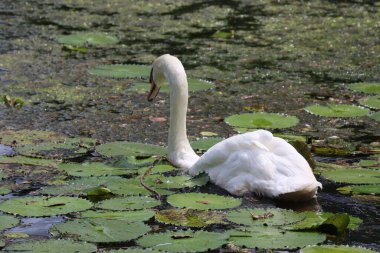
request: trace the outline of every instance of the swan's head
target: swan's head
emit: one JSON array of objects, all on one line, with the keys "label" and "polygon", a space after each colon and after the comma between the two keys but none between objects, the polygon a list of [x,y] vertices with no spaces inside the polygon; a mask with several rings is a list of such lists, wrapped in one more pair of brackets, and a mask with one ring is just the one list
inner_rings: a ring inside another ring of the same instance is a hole
[{"label": "swan's head", "polygon": [[164,54],[156,59],[153,63],[150,75],[150,81],[151,87],[149,92],[147,96],[148,101],[152,101],[158,95],[160,88],[165,82],[165,80],[168,80],[170,86],[175,86],[182,82],[178,82],[182,78],[187,79],[185,71],[183,66],[179,59],[169,54]]}]

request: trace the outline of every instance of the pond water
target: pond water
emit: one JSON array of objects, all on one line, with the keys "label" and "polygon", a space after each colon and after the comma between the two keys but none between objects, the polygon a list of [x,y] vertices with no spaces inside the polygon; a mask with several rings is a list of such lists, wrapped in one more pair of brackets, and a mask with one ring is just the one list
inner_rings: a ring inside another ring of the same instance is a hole
[{"label": "pond water", "polygon": [[[216,1],[184,0],[130,1],[121,0],[99,1],[44,0],[40,1],[2,0],[0,6],[0,131],[29,130],[47,130],[73,137],[91,137],[102,143],[120,140],[166,145],[169,107],[167,94],[161,93],[157,102],[148,103],[144,94],[129,91],[129,86],[142,80],[123,78],[108,78],[89,74],[88,69],[103,64],[150,64],[159,55],[169,53],[178,57],[183,62],[189,77],[212,81],[215,88],[191,93],[188,114],[188,135],[191,140],[202,137],[201,132],[211,132],[225,139],[237,132],[223,121],[225,117],[239,113],[262,111],[292,115],[300,119],[300,123],[289,129],[276,129],[272,132],[307,136],[309,141],[339,139],[335,142],[352,151],[380,149],[380,123],[371,117],[343,118],[320,117],[303,110],[306,106],[317,104],[357,104],[366,94],[348,89],[351,83],[380,82],[380,46],[378,33],[380,25],[380,3],[372,1],[260,1],[230,0]],[[340,244],[358,245],[380,251],[380,202],[378,198],[365,201],[341,194],[335,189],[339,186],[321,178],[324,187],[316,202],[299,205],[262,200],[259,204],[301,210],[315,209],[332,212],[343,212],[362,218],[363,224],[357,229],[331,241]],[[60,36],[77,32],[105,32],[118,38],[118,42],[105,45],[65,45],[59,42]],[[39,237],[47,237],[50,224],[61,222],[60,218],[26,218],[23,222],[28,225],[12,228],[12,232],[22,232]],[[345,156],[315,156],[316,161],[352,164],[369,155],[363,151],[359,156],[351,152]],[[44,184],[38,177],[38,183],[27,182],[17,190],[20,195],[32,194]],[[0,144],[0,156],[10,151],[7,146]],[[221,193],[209,185],[203,191]],[[95,160],[100,158],[90,154],[82,159]],[[14,195],[5,195],[0,199],[14,198]],[[16,178],[21,183],[26,178]]]}]

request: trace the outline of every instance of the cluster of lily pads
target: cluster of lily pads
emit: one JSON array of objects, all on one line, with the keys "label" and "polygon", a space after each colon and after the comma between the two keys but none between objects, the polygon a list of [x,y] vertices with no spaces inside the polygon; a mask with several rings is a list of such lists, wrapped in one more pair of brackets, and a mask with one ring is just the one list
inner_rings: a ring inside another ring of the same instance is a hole
[{"label": "cluster of lily pads", "polygon": [[[347,229],[356,229],[361,223],[361,219],[345,214],[338,214],[323,212],[298,212],[277,208],[247,208],[242,199],[223,195],[200,192],[201,187],[208,183],[208,177],[204,175],[194,178],[185,175],[179,170],[164,161],[158,162],[157,158],[165,154],[165,148],[156,145],[130,142],[110,142],[99,145],[96,141],[88,138],[69,138],[63,135],[46,131],[12,131],[0,132],[0,143],[12,147],[18,155],[14,156],[0,156],[0,182],[4,201],[0,202],[0,209],[3,213],[0,220],[1,242],[4,252],[14,252],[26,250],[56,252],[95,252],[98,244],[125,245],[118,252],[200,252],[225,247],[275,249],[293,249],[302,248],[301,252],[323,252],[327,248],[334,250],[349,250],[353,252],[373,252],[367,249],[343,246],[309,246],[325,242],[327,234],[339,235]],[[65,217],[65,221],[54,225],[50,229],[51,239],[42,240],[28,240],[29,235],[24,233],[13,233],[6,230],[18,225],[25,217],[45,217],[59,215]],[[26,196],[14,197],[21,190],[25,190],[16,179],[21,176],[26,181],[33,179],[33,183],[41,186]],[[79,163],[74,161],[89,156],[96,160]],[[208,147],[200,145],[204,150]],[[26,242],[11,242],[22,240]]]}]

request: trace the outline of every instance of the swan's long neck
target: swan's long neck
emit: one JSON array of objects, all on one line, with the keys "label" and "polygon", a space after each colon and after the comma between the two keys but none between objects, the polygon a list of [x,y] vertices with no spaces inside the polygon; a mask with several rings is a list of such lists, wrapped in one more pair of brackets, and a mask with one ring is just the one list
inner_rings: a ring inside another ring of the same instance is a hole
[{"label": "swan's long neck", "polygon": [[186,120],[188,101],[188,86],[186,73],[180,61],[176,58],[171,56],[168,61],[164,66],[163,70],[165,78],[168,80],[170,88],[170,125],[168,139],[168,159],[176,166],[187,169],[191,167],[199,158],[195,153],[191,147],[187,137],[186,124]]}]

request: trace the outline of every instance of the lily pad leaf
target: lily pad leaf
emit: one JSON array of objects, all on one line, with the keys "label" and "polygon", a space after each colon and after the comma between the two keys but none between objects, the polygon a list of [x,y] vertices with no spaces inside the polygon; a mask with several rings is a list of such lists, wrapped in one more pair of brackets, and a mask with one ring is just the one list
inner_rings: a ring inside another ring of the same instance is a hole
[{"label": "lily pad leaf", "polygon": [[95,146],[96,140],[88,138],[68,138],[61,142],[47,142],[39,144],[28,144],[21,147],[17,147],[16,150],[19,154],[30,157],[44,158],[57,159],[67,159],[71,158],[80,157],[86,154],[89,150]]},{"label": "lily pad leaf", "polygon": [[2,186],[1,188],[0,186],[0,195],[5,195],[11,193],[12,191],[10,188]]},{"label": "lily pad leaf", "polygon": [[352,105],[342,104],[330,104],[325,106],[319,105],[312,105],[305,108],[306,111],[313,114],[320,116],[327,117],[357,117],[366,116],[369,112],[368,108],[364,108]]},{"label": "lily pad leaf", "polygon": [[380,111],[378,112],[376,112],[370,115],[370,119],[371,118],[376,121],[380,122]]},{"label": "lily pad leaf", "polygon": [[294,249],[323,242],[326,238],[326,235],[316,232],[303,232],[285,231],[274,227],[256,226],[252,226],[241,230],[234,230],[228,231],[230,236],[229,241],[234,244],[240,246],[251,248],[274,249]]},{"label": "lily pad leaf", "polygon": [[361,184],[380,184],[380,171],[378,170],[367,169],[361,168],[337,168],[335,169],[327,170],[323,170],[321,173],[322,176],[327,179],[338,183]]},{"label": "lily pad leaf", "polygon": [[102,251],[102,253],[162,253],[162,251],[158,250],[154,250],[149,248],[145,249],[136,247],[129,247],[125,249],[110,250]]},{"label": "lily pad leaf", "polygon": [[135,210],[149,208],[161,205],[161,202],[158,200],[148,196],[129,196],[127,197],[119,197],[105,200],[97,203],[96,206],[97,208],[109,210]]},{"label": "lily pad leaf", "polygon": [[166,209],[158,211],[155,215],[156,220],[162,223],[175,225],[178,226],[199,227],[203,227],[214,224],[226,224],[225,220],[224,222],[225,214],[220,212],[206,210],[186,209]]},{"label": "lily pad leaf", "polygon": [[141,236],[150,231],[150,227],[141,222],[131,222],[123,220],[119,220],[107,219],[97,218],[99,219],[86,219],[72,220],[62,223],[54,225],[49,231],[54,235],[60,235],[65,237],[69,236],[73,239],[78,240],[92,242],[120,242],[132,240],[137,238]]},{"label": "lily pad leaf", "polygon": [[91,45],[108,45],[117,44],[120,40],[114,36],[110,35],[106,33],[96,32],[78,32],[70,35],[62,35],[57,38],[58,42],[62,44],[66,44],[75,45],[79,46],[88,44]]},{"label": "lily pad leaf", "polygon": [[72,197],[26,197],[22,198],[13,198],[0,203],[0,210],[4,212],[25,216],[35,217],[57,215],[86,210],[90,208],[93,205],[89,201],[84,199]]},{"label": "lily pad leaf", "polygon": [[175,194],[168,196],[167,201],[171,206],[182,208],[187,208],[203,210],[214,209],[227,209],[236,207],[241,204],[241,200],[237,198],[221,196],[221,195],[202,193],[184,193],[182,194]]},{"label": "lily pad leaf", "polygon": [[376,96],[371,96],[363,98],[359,100],[360,104],[361,104],[368,107],[375,109],[380,109],[380,95]]},{"label": "lily pad leaf", "polygon": [[372,185],[353,185],[341,187],[337,188],[338,191],[343,194],[351,194],[356,195],[360,194],[367,195],[380,195],[380,184],[376,184]]},{"label": "lily pad leaf", "polygon": [[47,159],[34,158],[22,156],[14,156],[12,157],[0,157],[0,164],[3,163],[11,163],[18,164],[31,165],[35,165],[51,167],[56,167],[60,162],[59,160]]},{"label": "lily pad leaf", "polygon": [[194,141],[191,142],[191,145],[193,149],[202,151],[206,151],[213,146],[218,143],[224,140],[220,137],[207,137],[209,138],[204,138]]},{"label": "lily pad leaf", "polygon": [[122,220],[132,222],[142,221],[146,221],[153,217],[154,215],[154,210],[145,209],[144,210],[130,211],[97,211],[89,210],[85,211],[80,214],[82,218],[90,219],[94,219],[101,218],[107,219]]},{"label": "lily pad leaf", "polygon": [[[210,89],[214,87],[214,84],[208,81],[199,79],[189,78],[188,79],[188,91],[191,92],[195,92]],[[140,93],[145,93],[149,90],[150,86],[150,84],[149,83],[141,82],[137,82],[132,85],[128,90],[133,92]],[[160,92],[167,93],[169,92],[169,86],[167,82],[166,82],[162,84],[160,88]]]},{"label": "lily pad leaf", "polygon": [[202,186],[206,184],[207,183],[209,179],[207,175],[208,174],[201,174],[201,175],[193,178],[189,176],[185,175],[181,176],[174,176],[154,175],[146,176],[144,181],[147,185],[151,186],[156,189],[178,189],[188,187]]},{"label": "lily pad leaf", "polygon": [[299,119],[294,116],[287,116],[279,114],[273,113],[247,113],[243,114],[239,114],[230,116],[225,119],[226,123],[234,127],[245,128],[255,129],[260,128],[270,129],[287,128],[295,126],[299,123]]},{"label": "lily pad leaf", "polygon": [[96,147],[96,151],[100,154],[107,157],[118,157],[122,156],[127,157],[146,156],[161,155],[166,155],[166,149],[160,146],[149,144],[140,143],[123,141],[119,141],[117,142],[111,142],[100,145]]},{"label": "lily pad leaf", "polygon": [[6,130],[4,131],[0,131],[0,143],[7,145],[14,146],[21,146],[29,144],[38,144],[42,142],[46,142],[47,139],[51,142],[55,142],[64,141],[65,137],[66,136],[53,132],[49,131],[33,130],[22,130],[14,131],[10,130]]},{"label": "lily pad leaf", "polygon": [[47,252],[64,253],[89,253],[96,252],[97,248],[95,244],[84,242],[75,242],[71,240],[56,240],[50,239],[52,240],[39,240],[10,244],[2,250],[8,253],[24,252],[33,253]]},{"label": "lily pad leaf", "polygon": [[230,211],[227,215],[227,219],[235,223],[243,225],[248,225],[250,226],[255,225],[264,226],[262,225],[269,226],[276,226],[289,224],[301,221],[306,217],[303,213],[298,213],[290,210],[275,208],[261,209],[263,208],[257,208],[255,209],[241,209]]},{"label": "lily pad leaf", "polygon": [[[179,169],[169,164],[158,164],[151,169],[150,174],[162,174],[166,172],[169,172],[174,171]],[[142,174],[146,172],[148,168],[147,167],[143,167],[138,170],[139,173]]]},{"label": "lily pad leaf", "polygon": [[147,235],[136,241],[140,246],[152,248],[156,250],[162,250],[168,252],[201,252],[215,249],[220,247],[227,242],[228,235],[225,233],[221,233],[202,231],[194,231],[189,230],[185,231],[170,231],[162,233],[155,233]]},{"label": "lily pad leaf", "polygon": [[371,93],[380,94],[380,83],[375,83],[365,82],[363,83],[358,83],[350,84],[349,87],[350,89],[355,91],[367,93]]},{"label": "lily pad leaf", "polygon": [[136,173],[136,171],[134,170],[130,170],[126,168],[118,167],[98,162],[95,162],[91,163],[63,163],[58,166],[58,169],[65,171],[68,175],[73,176],[79,177],[100,176],[114,176],[132,174]]},{"label": "lily pad leaf", "polygon": [[0,231],[2,230],[16,226],[19,222],[20,221],[16,218],[12,216],[8,215],[0,215]]},{"label": "lily pad leaf", "polygon": [[129,64],[125,65],[119,64],[115,64],[113,65],[100,65],[90,69],[88,71],[90,74],[104,77],[119,78],[149,78],[149,76],[151,68],[149,65],[141,65]]},{"label": "lily pad leaf", "polygon": [[337,235],[343,233],[347,227],[350,221],[349,215],[343,213],[339,213],[331,216],[326,220],[319,226],[319,230],[325,233]]},{"label": "lily pad leaf", "polygon": [[360,247],[356,247],[340,245],[322,245],[320,246],[309,246],[300,250],[300,253],[375,253],[376,251]]}]

